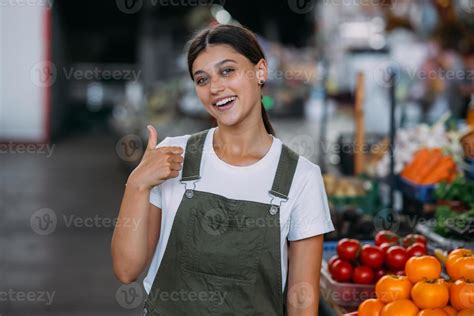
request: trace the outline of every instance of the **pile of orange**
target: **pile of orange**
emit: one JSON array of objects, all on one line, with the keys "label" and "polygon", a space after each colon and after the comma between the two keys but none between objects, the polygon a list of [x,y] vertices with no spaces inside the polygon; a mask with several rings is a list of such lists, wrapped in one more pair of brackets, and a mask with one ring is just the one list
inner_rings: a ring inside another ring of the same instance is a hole
[{"label": "pile of orange", "polygon": [[406,276],[390,275],[383,276],[377,283],[375,289],[377,298],[365,300],[359,307],[357,316],[474,316],[474,251],[467,249],[456,249],[449,254],[445,263],[450,280],[440,279],[441,269],[441,264],[434,256],[425,256],[413,257],[408,260],[405,267]]}]

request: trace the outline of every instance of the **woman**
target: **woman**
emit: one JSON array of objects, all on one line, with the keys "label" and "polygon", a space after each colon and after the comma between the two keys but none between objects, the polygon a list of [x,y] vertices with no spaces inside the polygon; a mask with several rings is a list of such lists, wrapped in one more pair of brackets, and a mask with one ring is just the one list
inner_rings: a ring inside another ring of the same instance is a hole
[{"label": "woman", "polygon": [[323,234],[334,229],[330,218],[326,196],[319,167],[295,153],[274,136],[274,132],[261,102],[263,85],[268,75],[267,63],[254,34],[246,28],[226,25],[200,31],[188,44],[188,67],[198,97],[210,115],[215,119],[217,126],[195,134],[176,137],[167,137],[157,146],[157,132],[150,125],[148,146],[141,163],[129,176],[119,215],[119,223],[128,217],[139,221],[138,229],[117,224],[112,241],[112,250],[114,273],[121,282],[129,283],[137,279],[146,266],[151,263],[144,284],[147,294],[144,312],[154,315],[317,315],[319,299],[319,278],[321,265]]}]

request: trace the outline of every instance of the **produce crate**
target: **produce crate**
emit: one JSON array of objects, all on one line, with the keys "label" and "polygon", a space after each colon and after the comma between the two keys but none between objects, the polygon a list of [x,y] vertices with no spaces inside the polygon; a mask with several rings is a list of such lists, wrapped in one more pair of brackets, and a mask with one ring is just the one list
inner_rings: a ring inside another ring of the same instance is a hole
[{"label": "produce crate", "polygon": [[424,235],[433,246],[438,246],[443,249],[449,251],[453,250],[457,248],[463,248],[474,249],[474,242],[468,242],[468,241],[446,238],[434,232],[434,227],[432,224],[418,223],[415,228],[416,231],[421,234]]},{"label": "produce crate", "polygon": [[432,202],[434,199],[434,195],[435,185],[422,185],[416,184],[400,176],[398,177],[399,181],[399,187],[402,192],[409,197],[419,202],[424,203]]},{"label": "produce crate", "polygon": [[[324,290],[322,294],[324,299],[327,301],[332,301],[338,305],[348,307],[357,307],[362,302],[367,299],[375,297],[375,285],[370,285],[347,283],[341,283],[333,280],[328,270],[327,261],[336,254],[337,241],[324,242],[323,251],[323,260],[322,264],[320,285]],[[373,244],[373,241],[361,241],[361,243]]]},{"label": "produce crate", "polygon": [[334,206],[338,208],[351,206],[360,209],[363,213],[372,215],[376,213],[377,210],[379,210],[379,184],[375,181],[365,180],[368,185],[367,192],[365,195],[350,197],[331,195],[329,196],[329,200]]}]

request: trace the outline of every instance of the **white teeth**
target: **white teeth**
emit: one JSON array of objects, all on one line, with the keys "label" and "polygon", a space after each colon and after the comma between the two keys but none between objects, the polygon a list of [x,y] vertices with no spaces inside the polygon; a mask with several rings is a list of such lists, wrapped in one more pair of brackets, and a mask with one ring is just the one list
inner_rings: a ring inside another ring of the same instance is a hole
[{"label": "white teeth", "polygon": [[216,106],[220,106],[227,103],[232,101],[236,99],[236,97],[228,97],[230,98],[226,98],[217,102],[216,105]]}]

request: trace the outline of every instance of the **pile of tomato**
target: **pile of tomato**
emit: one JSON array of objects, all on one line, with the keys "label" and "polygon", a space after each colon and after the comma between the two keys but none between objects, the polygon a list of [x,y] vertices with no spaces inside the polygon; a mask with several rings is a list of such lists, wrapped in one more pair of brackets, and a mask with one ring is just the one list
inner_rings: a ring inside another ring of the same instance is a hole
[{"label": "pile of tomato", "polygon": [[445,263],[450,280],[441,278],[441,264],[435,257],[426,255],[413,257],[408,260],[405,267],[405,275],[385,275],[377,282],[375,288],[376,298],[366,300],[358,307],[358,316],[450,316],[454,315],[461,316],[474,316],[474,251],[467,249],[456,249],[449,254]]},{"label": "pile of tomato", "polygon": [[358,284],[375,284],[384,274],[390,274],[403,275],[406,262],[410,257],[424,255],[427,253],[426,239],[423,235],[413,234],[408,235],[403,238],[391,231],[385,230],[377,233],[374,241],[376,245],[371,245],[367,244],[363,245],[357,240],[344,238],[339,241],[337,247],[337,255],[333,256],[328,262],[328,269],[332,277],[336,281],[345,283],[350,282]]}]

